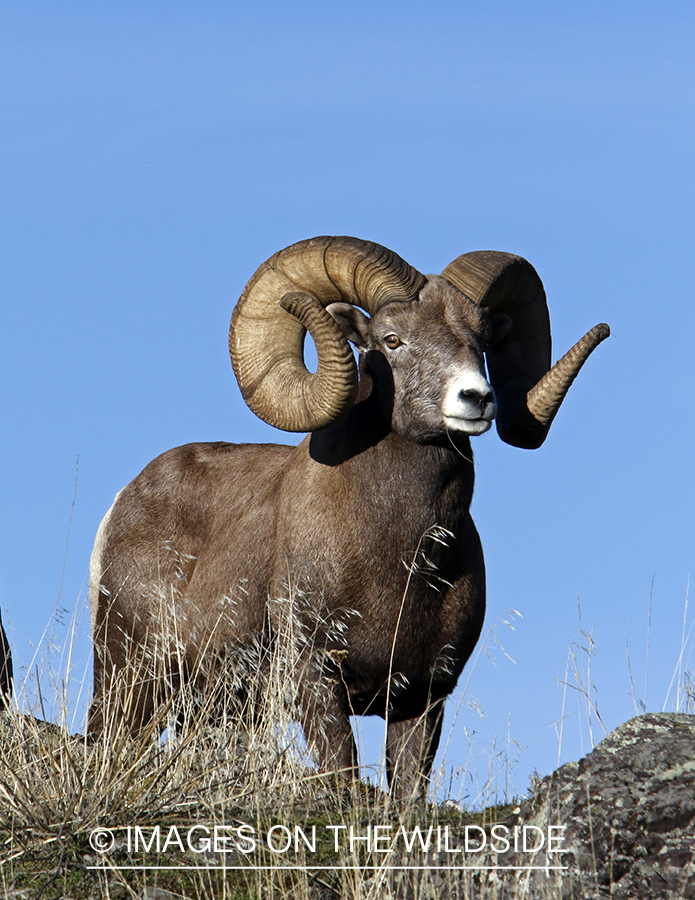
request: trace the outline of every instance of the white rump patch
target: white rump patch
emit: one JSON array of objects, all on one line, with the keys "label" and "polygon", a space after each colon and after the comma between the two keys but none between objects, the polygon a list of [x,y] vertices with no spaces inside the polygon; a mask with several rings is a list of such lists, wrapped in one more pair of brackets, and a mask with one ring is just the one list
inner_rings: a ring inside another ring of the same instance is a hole
[{"label": "white rump patch", "polygon": [[95,633],[96,619],[103,570],[102,561],[108,523],[114,508],[122,492],[122,489],[117,494],[111,506],[100,523],[96,536],[90,560],[89,594],[90,600],[90,618],[92,637]]}]

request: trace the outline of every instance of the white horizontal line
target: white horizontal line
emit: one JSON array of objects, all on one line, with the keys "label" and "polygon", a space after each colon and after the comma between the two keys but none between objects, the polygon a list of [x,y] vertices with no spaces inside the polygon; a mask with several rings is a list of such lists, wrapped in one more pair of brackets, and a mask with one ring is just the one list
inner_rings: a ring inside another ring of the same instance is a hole
[{"label": "white horizontal line", "polygon": [[422,870],[457,871],[567,871],[567,866],[416,866],[381,866],[377,865],[325,866],[267,866],[245,865],[157,866],[138,865],[122,866],[113,865],[111,866],[86,866],[87,870],[109,872],[116,870],[191,870],[208,871],[212,870],[263,871],[337,871],[364,870],[385,871]]}]

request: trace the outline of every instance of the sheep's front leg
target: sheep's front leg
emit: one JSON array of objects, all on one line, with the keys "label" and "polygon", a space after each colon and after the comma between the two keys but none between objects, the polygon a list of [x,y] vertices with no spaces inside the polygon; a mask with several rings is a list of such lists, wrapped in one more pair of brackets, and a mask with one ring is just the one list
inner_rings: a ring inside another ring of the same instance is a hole
[{"label": "sheep's front leg", "polygon": [[420,717],[389,722],[387,734],[386,765],[391,794],[398,800],[424,799],[427,789],[429,777],[440,739],[443,719],[444,700],[435,701]]},{"label": "sheep's front leg", "polygon": [[348,695],[340,678],[329,678],[324,674],[315,679],[305,679],[302,684],[300,697],[302,721],[302,725],[307,743],[321,770],[325,772],[334,772],[354,778],[359,778],[356,747],[349,717]]}]

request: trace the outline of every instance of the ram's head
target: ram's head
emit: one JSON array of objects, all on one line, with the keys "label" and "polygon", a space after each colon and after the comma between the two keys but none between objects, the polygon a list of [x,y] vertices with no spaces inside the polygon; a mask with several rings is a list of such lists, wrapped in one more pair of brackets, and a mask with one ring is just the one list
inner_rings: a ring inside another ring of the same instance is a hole
[{"label": "ram's head", "polygon": [[[439,276],[424,276],[381,245],[349,237],[319,237],[286,247],[261,266],[247,285],[232,316],[229,341],[234,370],[247,405],[266,422],[287,431],[316,431],[341,419],[357,399],[358,373],[348,338],[366,354],[377,353],[389,363],[394,383],[393,428],[417,440],[437,437],[444,429],[477,435],[488,429],[495,415],[500,436],[508,443],[525,448],[539,448],[567,391],[589,354],[610,333],[607,324],[595,325],[552,369],[550,327],[544,288],[534,268],[521,257],[494,251],[479,251],[458,256]],[[302,352],[307,329],[317,348],[318,368],[314,374],[307,370]],[[414,372],[419,372],[418,383],[432,386],[427,394],[407,389]],[[483,352],[486,358],[492,391],[484,373]]]}]

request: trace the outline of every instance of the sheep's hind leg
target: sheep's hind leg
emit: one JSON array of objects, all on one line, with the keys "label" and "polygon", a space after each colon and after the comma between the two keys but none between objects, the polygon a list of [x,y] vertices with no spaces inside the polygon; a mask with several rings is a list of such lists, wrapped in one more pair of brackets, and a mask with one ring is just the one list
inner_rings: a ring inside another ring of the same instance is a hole
[{"label": "sheep's hind leg", "polygon": [[99,633],[95,641],[94,664],[94,691],[89,716],[87,732],[90,740],[104,739],[110,742],[126,736],[136,739],[150,731],[157,737],[166,727],[171,705],[173,683],[170,660],[152,649],[146,634],[140,642],[121,630],[112,629],[108,644]]},{"label": "sheep's hind leg", "polygon": [[[101,667],[95,666],[94,695],[90,708],[87,731],[90,741],[104,738],[108,741],[113,741],[127,734],[133,738],[137,738],[150,727],[157,708],[157,681],[153,677],[125,669],[118,670],[115,666]],[[166,723],[162,723],[162,731]]]}]

